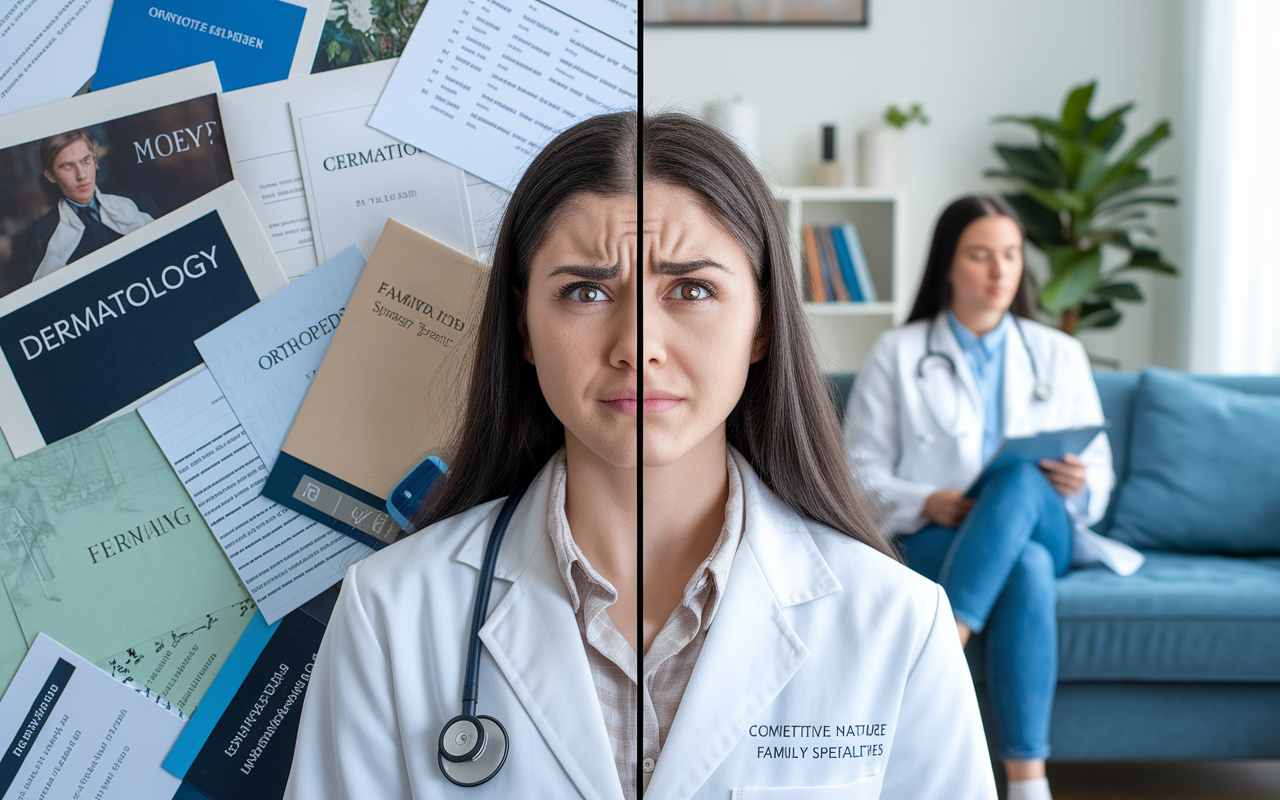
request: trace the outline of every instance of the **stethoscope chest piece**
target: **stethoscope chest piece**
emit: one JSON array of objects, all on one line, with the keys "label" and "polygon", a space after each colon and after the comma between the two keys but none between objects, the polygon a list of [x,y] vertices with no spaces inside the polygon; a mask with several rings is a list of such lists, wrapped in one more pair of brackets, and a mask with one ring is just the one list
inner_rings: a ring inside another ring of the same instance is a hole
[{"label": "stethoscope chest piece", "polygon": [[508,753],[508,738],[504,727],[493,717],[482,715],[478,717],[464,714],[455,717],[448,722],[441,733],[438,745],[438,760],[441,771],[448,780],[457,785],[467,787],[483,784],[494,776],[504,764]]}]

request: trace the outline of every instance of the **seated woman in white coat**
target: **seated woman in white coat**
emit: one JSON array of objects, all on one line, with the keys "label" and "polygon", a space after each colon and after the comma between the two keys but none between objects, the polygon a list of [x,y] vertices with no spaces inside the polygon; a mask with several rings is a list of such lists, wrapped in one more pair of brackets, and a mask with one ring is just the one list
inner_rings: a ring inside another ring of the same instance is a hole
[{"label": "seated woman in white coat", "polygon": [[[510,200],[497,243],[466,408],[445,480],[413,536],[350,568],[316,663],[302,716],[287,797],[299,800],[357,797],[725,798],[729,797],[995,798],[995,790],[977,707],[945,594],[893,558],[850,477],[824,383],[814,363],[776,204],[759,175],[730,140],[694,118],[669,114],[645,119],[641,153],[635,113],[589,119],[560,135],[535,158]],[[479,629],[478,692],[464,673],[469,627],[487,541],[502,510],[527,481],[496,557],[490,610]],[[457,765],[477,728],[451,728],[467,696],[466,714],[488,731],[479,761],[498,765],[496,772]],[[639,166],[643,177],[643,219],[638,215]]]},{"label": "seated woman in white coat", "polygon": [[[962,644],[973,631],[985,631],[987,679],[1011,800],[1050,798],[1044,765],[1049,752],[1048,731],[1057,673],[1056,581],[1072,563],[1073,540],[1103,516],[1114,482],[1108,438],[1102,432],[1081,452],[1056,460],[1010,465],[985,478],[975,500],[964,496],[1004,438],[1102,424],[1103,413],[1086,352],[1078,340],[1034,321],[1035,307],[1023,261],[1023,228],[1014,210],[1000,197],[965,197],[951,204],[939,217],[921,286],[907,325],[882,335],[857,378],[846,421],[846,441],[856,472],[879,497],[909,566],[944,586],[953,607]],[[1087,537],[1079,549],[1093,547]]]}]

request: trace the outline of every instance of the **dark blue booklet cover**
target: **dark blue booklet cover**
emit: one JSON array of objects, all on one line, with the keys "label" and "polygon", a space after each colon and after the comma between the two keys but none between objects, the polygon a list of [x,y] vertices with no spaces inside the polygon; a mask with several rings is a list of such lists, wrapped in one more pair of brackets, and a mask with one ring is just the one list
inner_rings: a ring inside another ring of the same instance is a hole
[{"label": "dark blue booklet cover", "polygon": [[283,797],[290,771],[301,711],[315,658],[340,589],[341,582],[268,627],[258,611],[163,762],[163,769],[184,780],[173,800],[274,800]]},{"label": "dark blue booklet cover", "polygon": [[114,0],[92,88],[102,89],[210,61],[216,62],[223,92],[288,78],[307,9],[278,0],[169,0],[157,5],[149,0]]}]

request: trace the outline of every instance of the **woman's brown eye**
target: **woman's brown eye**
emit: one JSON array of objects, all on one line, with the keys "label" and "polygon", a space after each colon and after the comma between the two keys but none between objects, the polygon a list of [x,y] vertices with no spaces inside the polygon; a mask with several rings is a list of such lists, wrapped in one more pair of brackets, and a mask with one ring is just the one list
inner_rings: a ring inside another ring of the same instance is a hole
[{"label": "woman's brown eye", "polygon": [[694,284],[682,284],[676,287],[675,294],[679,299],[687,301],[695,301],[705,299],[709,294],[705,288]]},{"label": "woman's brown eye", "polygon": [[599,289],[592,287],[585,286],[576,288],[571,291],[570,296],[578,302],[587,303],[593,303],[603,298]]}]

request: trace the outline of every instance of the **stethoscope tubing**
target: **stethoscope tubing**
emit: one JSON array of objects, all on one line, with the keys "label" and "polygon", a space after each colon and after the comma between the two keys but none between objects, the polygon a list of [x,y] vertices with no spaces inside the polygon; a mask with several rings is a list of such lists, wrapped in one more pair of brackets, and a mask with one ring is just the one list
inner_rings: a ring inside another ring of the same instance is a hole
[{"label": "stethoscope tubing", "polygon": [[[971,402],[977,403],[959,379],[958,366],[949,354],[933,349],[932,343],[935,326],[936,317],[931,317],[927,324],[925,340],[925,352],[917,362],[915,372],[923,403],[939,429],[951,438],[957,438],[960,433],[943,425],[934,410],[924,389],[924,365],[929,358],[940,358],[946,363],[954,381],[961,385]],[[1032,373],[1034,390],[1033,398],[1038,401],[1046,401],[1051,395],[1051,387],[1041,380],[1036,359],[1016,314],[1009,315],[1028,356]]]},{"label": "stethoscope tubing", "polygon": [[531,482],[527,481],[517,487],[506,500],[492,529],[487,544],[478,584],[470,630],[462,700],[462,714],[474,717],[477,704],[481,642],[479,632],[486,618],[498,553],[512,515]]}]

